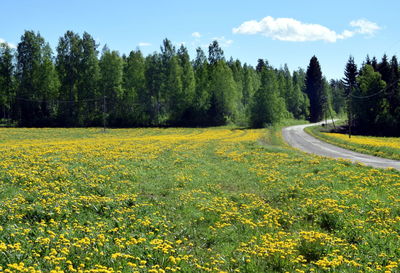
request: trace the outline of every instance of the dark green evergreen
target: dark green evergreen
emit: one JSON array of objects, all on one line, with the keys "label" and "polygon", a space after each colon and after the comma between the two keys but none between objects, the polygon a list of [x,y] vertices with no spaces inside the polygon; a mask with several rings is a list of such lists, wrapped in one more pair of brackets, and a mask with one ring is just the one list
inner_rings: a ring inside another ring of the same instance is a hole
[{"label": "dark green evergreen", "polygon": [[305,91],[308,96],[310,103],[310,113],[309,120],[312,122],[316,122],[322,120],[323,116],[323,95],[324,89],[323,85],[321,68],[319,64],[318,60],[314,55],[310,61],[309,65],[307,69],[305,83]]}]

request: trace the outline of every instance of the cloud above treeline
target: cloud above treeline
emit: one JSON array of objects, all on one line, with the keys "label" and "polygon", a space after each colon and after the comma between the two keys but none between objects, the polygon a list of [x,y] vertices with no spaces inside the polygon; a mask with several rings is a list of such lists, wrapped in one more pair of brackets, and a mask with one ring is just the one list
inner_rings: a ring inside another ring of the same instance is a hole
[{"label": "cloud above treeline", "polygon": [[352,37],[357,34],[360,34],[368,36],[373,36],[380,28],[376,23],[363,19],[355,20],[350,22],[351,30],[345,30],[339,33],[324,26],[319,24],[304,23],[292,18],[275,18],[268,16],[259,21],[253,20],[244,22],[240,26],[233,28],[232,32],[236,34],[243,34],[254,35],[259,34],[276,40],[296,42],[315,41],[324,41],[334,43],[334,42]]},{"label": "cloud above treeline", "polygon": [[219,37],[213,37],[212,40],[213,42],[214,40],[218,41],[219,45],[222,47],[228,47],[232,45],[233,44],[233,40],[225,38],[226,37],[223,36]]},{"label": "cloud above treeline", "polygon": [[199,38],[203,36],[198,32],[193,32],[192,35],[192,37]]},{"label": "cloud above treeline", "polygon": [[9,43],[3,39],[1,37],[0,40],[0,45],[2,43],[6,44],[11,48],[16,49],[17,47],[13,44]]},{"label": "cloud above treeline", "polygon": [[145,42],[141,42],[137,45],[140,47],[147,47],[153,45],[151,43]]}]

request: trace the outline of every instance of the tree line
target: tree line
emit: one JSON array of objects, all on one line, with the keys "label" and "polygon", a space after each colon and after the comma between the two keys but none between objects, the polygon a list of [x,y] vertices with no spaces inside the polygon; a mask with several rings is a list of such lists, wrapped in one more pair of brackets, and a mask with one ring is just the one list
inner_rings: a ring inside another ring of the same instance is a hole
[{"label": "tree line", "polygon": [[82,36],[69,30],[60,38],[54,55],[50,46],[38,32],[25,31],[15,51],[4,44],[0,44],[0,117],[3,123],[12,123],[21,126],[59,126],[68,127],[91,126],[101,126],[105,123],[112,127],[157,126],[215,126],[233,123],[243,126],[261,127],[278,122],[284,118],[319,120],[330,111],[337,113],[343,111],[343,86],[336,81],[329,82],[323,77],[316,56],[311,59],[307,72],[300,68],[291,73],[286,65],[279,69],[272,67],[265,59],[259,59],[256,68],[233,59],[226,60],[224,53],[216,40],[209,45],[207,55],[201,48],[197,48],[195,59],[191,59],[185,46],[175,47],[170,40],[164,39],[159,51],[145,57],[139,49],[133,50],[127,55],[122,55],[106,46],[99,52],[98,45],[91,35],[85,32]]},{"label": "tree line", "polygon": [[397,58],[395,55],[390,60],[386,54],[382,58],[380,62],[374,57],[371,60],[368,55],[359,70],[352,57],[350,57],[346,65],[343,81],[346,101],[348,120],[348,125],[350,132],[362,134],[368,134],[390,136],[400,136],[400,71]]}]

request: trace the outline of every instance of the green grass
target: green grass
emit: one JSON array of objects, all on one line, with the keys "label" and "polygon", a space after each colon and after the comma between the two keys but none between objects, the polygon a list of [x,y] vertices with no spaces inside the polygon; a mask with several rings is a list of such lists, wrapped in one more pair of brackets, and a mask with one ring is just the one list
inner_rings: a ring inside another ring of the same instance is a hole
[{"label": "green grass", "polygon": [[400,203],[398,196],[400,173],[393,170],[380,170],[301,153],[282,144],[278,129],[242,130],[235,128],[182,129],[152,129],[109,130],[104,134],[95,129],[2,129],[0,151],[0,271],[13,272],[40,270],[44,272],[76,272],[189,272],[396,272],[399,259]]},{"label": "green grass", "polygon": [[[326,127],[318,126],[314,126],[305,128],[305,131],[311,135],[319,139],[337,146],[358,152],[375,156],[397,160],[400,160],[400,138],[373,137],[352,135],[352,138],[339,138],[329,134],[330,130],[332,129],[332,125],[330,124]],[[388,146],[382,146],[386,144],[384,143],[388,143]],[[339,122],[338,125],[344,124]]]}]

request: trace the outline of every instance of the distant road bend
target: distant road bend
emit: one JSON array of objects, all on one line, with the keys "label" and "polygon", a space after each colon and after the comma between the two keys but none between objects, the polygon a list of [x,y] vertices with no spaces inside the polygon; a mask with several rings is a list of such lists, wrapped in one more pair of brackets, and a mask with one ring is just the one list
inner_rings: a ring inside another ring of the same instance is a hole
[{"label": "distant road bend", "polygon": [[304,128],[322,123],[313,123],[315,124],[310,124],[293,126],[287,127],[283,129],[282,133],[284,138],[287,143],[293,147],[301,150],[305,152],[327,157],[347,159],[353,162],[362,163],[366,165],[378,168],[394,168],[400,171],[400,161],[392,160],[359,153],[338,147],[322,141],[308,134],[304,130]]}]

